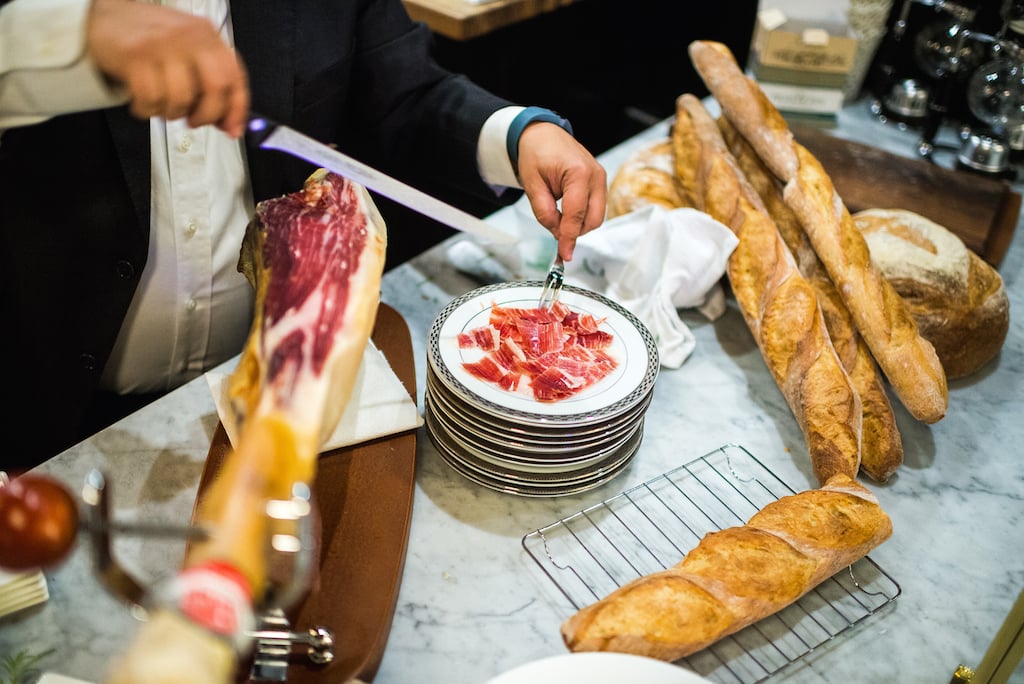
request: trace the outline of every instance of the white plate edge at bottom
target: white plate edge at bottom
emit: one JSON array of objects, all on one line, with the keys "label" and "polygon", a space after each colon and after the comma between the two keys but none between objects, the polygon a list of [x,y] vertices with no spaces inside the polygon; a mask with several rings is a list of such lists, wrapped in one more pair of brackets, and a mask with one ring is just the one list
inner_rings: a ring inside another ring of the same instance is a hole
[{"label": "white plate edge at bottom", "polygon": [[709,680],[681,666],[643,656],[609,652],[583,652],[556,655],[522,664],[489,680],[484,684],[620,684],[635,682],[639,684],[711,684]]}]

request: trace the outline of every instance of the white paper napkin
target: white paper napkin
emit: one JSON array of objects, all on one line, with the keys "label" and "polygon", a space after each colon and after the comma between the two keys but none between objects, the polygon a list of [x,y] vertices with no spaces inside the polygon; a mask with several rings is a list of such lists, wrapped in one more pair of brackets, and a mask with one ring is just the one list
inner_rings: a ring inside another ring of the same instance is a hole
[{"label": "white paper napkin", "polygon": [[695,337],[680,318],[677,309],[696,308],[712,321],[725,311],[725,299],[719,282],[725,271],[728,259],[739,241],[733,232],[707,214],[691,208],[667,210],[658,206],[649,206],[608,221],[598,229],[580,238],[572,261],[566,264],[566,282],[605,294],[640,318],[656,338],[661,364],[668,368],[679,368],[695,348]]},{"label": "white paper napkin", "polygon": [[[322,447],[323,452],[420,427],[424,423],[416,405],[382,353],[370,340],[366,347],[350,400],[335,430]],[[223,395],[223,384],[227,381],[228,373],[214,370],[205,375],[219,415],[232,444],[237,443],[233,422],[227,416],[227,404]]]}]

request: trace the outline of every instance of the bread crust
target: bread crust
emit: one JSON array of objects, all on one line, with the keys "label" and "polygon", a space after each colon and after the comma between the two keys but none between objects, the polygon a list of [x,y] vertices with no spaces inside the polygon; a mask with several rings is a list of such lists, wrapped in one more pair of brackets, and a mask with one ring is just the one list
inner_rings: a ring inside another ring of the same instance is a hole
[{"label": "bread crust", "polygon": [[965,246],[960,238],[940,224],[908,210],[898,209],[868,209],[853,215],[855,224],[867,241],[872,261],[903,299],[914,318],[922,335],[932,343],[949,378],[961,378],[977,372],[999,354],[1009,329],[1009,303],[1000,273]]},{"label": "bread crust", "polygon": [[861,400],[862,410],[861,471],[876,481],[885,482],[903,463],[903,446],[897,423],[881,377],[870,351],[858,332],[848,310],[794,213],[785,203],[778,183],[752,148],[725,117],[719,117],[717,122],[727,145],[747,179],[763,201],[780,234],[796,261],[799,269],[815,290],[824,318],[829,337]]},{"label": "bread crust", "polygon": [[665,139],[653,143],[638,150],[622,164],[610,183],[607,204],[607,218],[614,218],[653,204],[668,209],[692,206],[692,202],[685,194],[675,176],[671,140]]},{"label": "bread crust", "polygon": [[814,248],[850,312],[860,333],[897,396],[912,415],[926,423],[934,423],[944,416],[948,406],[948,391],[945,373],[932,345],[919,334],[915,320],[892,286],[872,264],[866,244],[827,174],[813,155],[795,141],[785,121],[754,81],[743,75],[727,46],[709,41],[695,41],[689,45],[690,56],[697,70],[726,116],[777,178],[785,184],[783,196],[786,203],[798,217]]},{"label": "bread crust", "polygon": [[636,579],[574,614],[561,625],[563,640],[571,651],[618,651],[673,661],[690,655],[739,630],[785,608],[826,579],[857,560],[892,536],[892,523],[872,493],[841,473],[820,488],[785,497],[766,505],[744,525],[709,534],[674,567]]},{"label": "bread crust", "polygon": [[859,398],[829,338],[815,292],[799,270],[755,190],[751,187],[726,147],[715,123],[698,99],[686,93],[678,98],[674,129],[677,133],[676,165],[687,164],[696,169],[694,194],[698,207],[733,230],[740,240],[727,265],[727,276],[740,309],[770,371],[801,428],[818,485],[840,472],[855,479],[861,462],[862,405]]}]

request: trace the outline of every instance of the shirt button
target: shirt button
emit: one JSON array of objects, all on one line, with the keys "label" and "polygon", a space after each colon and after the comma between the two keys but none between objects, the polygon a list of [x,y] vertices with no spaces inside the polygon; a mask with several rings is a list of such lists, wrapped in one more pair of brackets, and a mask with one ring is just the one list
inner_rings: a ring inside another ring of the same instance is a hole
[{"label": "shirt button", "polygon": [[118,260],[115,265],[115,269],[119,278],[123,280],[129,280],[133,278],[135,274],[135,269],[132,263],[126,260]]},{"label": "shirt button", "polygon": [[194,298],[189,298],[186,302],[186,309],[190,312],[195,311],[196,307],[197,307],[197,303]]},{"label": "shirt button", "polygon": [[192,137],[188,135],[184,135],[179,139],[178,148],[182,153],[187,153],[191,149],[192,143]]},{"label": "shirt button", "polygon": [[196,234],[198,227],[195,221],[190,221],[187,225],[185,229],[185,233],[188,237],[192,237]]},{"label": "shirt button", "polygon": [[94,355],[87,353],[82,353],[79,358],[80,364],[84,370],[92,371],[97,369],[98,363],[97,359]]}]

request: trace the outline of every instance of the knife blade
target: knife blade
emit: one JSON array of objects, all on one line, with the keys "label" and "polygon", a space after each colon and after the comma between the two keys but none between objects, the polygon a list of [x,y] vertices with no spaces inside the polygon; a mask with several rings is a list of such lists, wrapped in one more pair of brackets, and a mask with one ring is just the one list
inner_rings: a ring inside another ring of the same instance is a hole
[{"label": "knife blade", "polygon": [[280,151],[305,160],[343,176],[454,229],[471,234],[492,242],[510,244],[518,241],[515,236],[500,230],[472,215],[402,182],[293,129],[258,115],[250,115],[247,134],[251,143],[263,149]]}]

